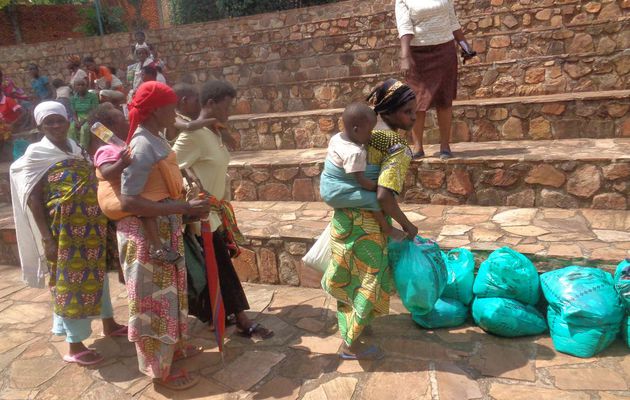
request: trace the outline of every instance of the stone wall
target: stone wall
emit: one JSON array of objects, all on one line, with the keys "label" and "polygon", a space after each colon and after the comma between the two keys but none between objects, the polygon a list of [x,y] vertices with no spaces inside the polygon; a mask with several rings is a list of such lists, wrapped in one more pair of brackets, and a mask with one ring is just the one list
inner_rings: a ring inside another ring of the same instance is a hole
[{"label": "stone wall", "polygon": [[[234,19],[227,23],[220,21],[149,32],[150,42],[156,45],[169,68],[168,78],[174,81],[188,74],[193,81],[202,82],[212,78],[228,79],[239,87],[239,114],[341,107],[351,99],[361,98],[378,81],[398,74],[398,47],[392,1],[370,2],[354,0],[315,7]],[[521,0],[517,1],[492,2],[492,10],[469,8],[467,2],[459,2],[460,19],[471,41],[480,54],[476,64],[462,67],[460,79],[460,98],[496,97],[624,88],[628,86],[629,56],[622,51],[629,47],[627,16],[630,9],[627,1],[588,2],[580,0],[558,2]],[[92,54],[103,63],[123,69],[130,62],[127,35],[112,35],[107,37],[0,49],[0,56],[7,72],[19,81],[25,79],[25,64],[34,61],[45,67],[45,72],[53,76],[65,75],[65,57],[70,54]]]},{"label": "stone wall", "polygon": [[[414,163],[409,171],[401,197],[405,203],[425,203],[451,205],[473,204],[487,206],[500,206],[566,208],[627,209],[626,197],[630,192],[630,162],[618,162],[604,158],[600,161],[584,161],[528,159],[523,156],[504,161],[495,159],[458,159],[451,162],[429,159]],[[297,160],[293,163],[257,164],[229,168],[232,181],[233,198],[238,201],[319,201],[319,176],[323,168],[323,162],[301,162]]]},{"label": "stone wall", "polygon": [[[601,138],[630,137],[630,91],[617,98],[609,97],[577,99],[575,95],[567,95],[560,99],[523,98],[516,102],[486,102],[472,101],[456,102],[454,109],[453,142],[533,139],[532,140],[578,138]],[[321,148],[327,147],[329,138],[342,129],[341,117],[342,109],[335,109],[297,113],[272,114],[263,116],[249,115],[233,117],[231,125],[240,140],[240,150],[261,150]],[[425,133],[425,143],[439,143],[439,134],[435,113],[430,110]]]}]

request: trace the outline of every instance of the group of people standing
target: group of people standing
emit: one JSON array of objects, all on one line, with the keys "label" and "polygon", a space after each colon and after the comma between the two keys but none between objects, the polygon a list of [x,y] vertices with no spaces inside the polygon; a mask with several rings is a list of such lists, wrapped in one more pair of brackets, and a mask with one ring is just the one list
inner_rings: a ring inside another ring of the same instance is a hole
[{"label": "group of people standing", "polygon": [[[128,118],[112,103],[101,103],[88,117],[88,125],[99,121],[128,146],[115,148],[94,136],[87,149],[69,137],[70,118],[63,103],[45,100],[35,107],[34,118],[43,138],[29,146],[24,155],[11,165],[11,187],[21,264],[25,281],[33,287],[44,287],[46,274],[53,301],[53,334],[65,336],[69,346],[64,361],[84,365],[95,365],[105,357],[81,343],[91,335],[91,319],[102,318],[104,336],[125,336],[136,345],[140,371],[155,379],[155,383],[174,389],[185,389],[197,383],[198,378],[172,366],[173,362],[198,354],[203,349],[186,343],[188,310],[205,322],[211,319],[207,282],[192,281],[188,268],[205,267],[186,262],[188,257],[167,257],[164,252],[155,251],[154,236],[159,242],[159,249],[185,256],[185,239],[204,252],[194,220],[209,219],[213,233],[213,246],[227,314],[241,335],[268,338],[274,333],[249,319],[244,312],[250,307],[230,259],[238,253],[237,226],[226,222],[230,206],[226,199],[226,173],[230,156],[223,139],[230,134],[224,130],[236,92],[230,84],[222,81],[207,82],[200,91],[193,85],[179,84],[172,88],[161,82],[152,81],[140,84],[128,106]],[[114,322],[106,270],[120,264],[129,302],[129,320],[127,326]],[[180,169],[185,169],[196,178],[207,197],[184,198],[184,181]]]},{"label": "group of people standing", "polygon": [[[26,283],[43,288],[48,273],[53,305],[53,334],[66,336],[69,347],[64,361],[93,366],[104,358],[81,343],[91,334],[90,319],[102,318],[104,335],[128,337],[136,346],[140,370],[160,385],[182,390],[196,384],[198,379],[171,364],[203,350],[186,344],[188,313],[206,322],[212,317],[207,282],[198,281],[202,261],[191,256],[193,248],[204,250],[196,220],[208,219],[213,233],[212,240],[227,315],[242,335],[269,338],[274,333],[247,318],[249,305],[230,259],[238,253],[238,232],[227,193],[226,176],[233,139],[225,128],[237,91],[225,81],[207,82],[201,89],[189,84],[166,85],[150,47],[141,36],[132,48],[139,60],[127,73],[132,84],[125,114],[115,101],[98,104],[79,117],[83,99],[70,102],[75,115],[61,102],[43,101],[34,108],[34,120],[43,138],[30,146],[11,167],[11,185],[20,257]],[[457,55],[454,41],[459,42],[464,60],[474,56],[461,31],[450,0],[410,1],[396,0],[396,13],[401,43],[401,67],[408,84],[391,78],[374,89],[365,103],[350,105],[344,113],[344,132],[332,139],[321,184],[322,197],[335,208],[331,232],[332,260],[322,279],[323,289],[337,300],[338,326],[344,343],[340,356],[347,359],[372,359],[382,357],[380,348],[364,345],[363,334],[374,317],[388,313],[393,281],[387,253],[388,236],[393,239],[414,238],[418,231],[401,210],[398,201],[411,160],[423,156],[422,135],[427,108],[436,106],[442,139],[440,157],[453,157],[449,146],[451,113],[457,85]],[[80,57],[72,57],[68,64],[75,93],[83,97],[92,84],[102,91],[120,90],[112,73],[89,58],[82,59],[87,71],[82,70]],[[112,265],[120,265],[129,300],[128,326],[114,322],[106,272]],[[89,140],[72,135],[71,122],[81,129],[99,121],[128,146],[113,147],[88,134]],[[193,176],[208,196],[184,197],[184,175]],[[400,132],[412,130],[413,149]],[[402,231],[390,227],[392,218],[400,224]]]}]

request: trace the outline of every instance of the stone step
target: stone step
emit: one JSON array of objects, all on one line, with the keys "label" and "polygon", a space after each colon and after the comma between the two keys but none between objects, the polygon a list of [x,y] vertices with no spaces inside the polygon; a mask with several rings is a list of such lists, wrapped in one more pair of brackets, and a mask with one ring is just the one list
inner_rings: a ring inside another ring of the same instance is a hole
[{"label": "stone step", "polygon": [[[610,270],[619,262],[630,255],[630,213],[626,211],[592,210],[588,209],[562,210],[543,208],[482,207],[474,206],[414,205],[406,204],[402,207],[410,220],[419,227],[419,235],[436,240],[443,250],[464,247],[472,249],[480,262],[492,251],[507,245],[531,258],[540,272],[574,264],[594,266]],[[332,216],[333,211],[323,203],[273,202],[235,202],[234,206],[239,225],[247,240],[243,254],[237,258],[235,264],[241,279],[253,282],[276,283],[317,287],[321,275],[304,266],[301,259],[324,229]]]},{"label": "stone step", "polygon": [[[459,143],[452,147],[457,158],[444,161],[432,156],[438,152],[438,146],[430,145],[424,149],[430,157],[412,162],[401,197],[406,203],[431,204],[566,208],[627,209],[626,197],[630,190],[630,139],[566,139],[546,141],[516,141]],[[239,201],[319,201],[319,178],[326,155],[326,149],[247,151],[233,153],[229,171],[233,198]]]},{"label": "stone step", "polygon": [[[471,249],[480,263],[490,252],[504,246],[508,246],[528,256],[541,272],[570,265],[587,265],[612,270],[617,263],[630,255],[630,212],[622,211],[582,209],[566,210],[543,208],[425,205],[402,204],[402,208],[410,220],[419,227],[419,235],[436,240],[443,250],[463,247]],[[235,266],[242,281],[274,284],[278,283],[316,287],[321,275],[304,266],[301,259],[325,228],[334,211],[322,202],[259,201],[259,202],[233,202],[239,226],[246,239],[242,255],[235,259]],[[0,207],[0,237],[0,258],[3,264],[19,265],[16,252],[14,227],[10,206]]]},{"label": "stone step", "polygon": [[[371,16],[375,19],[371,23],[339,30],[324,36],[275,39],[261,34],[251,38],[247,44],[218,46],[209,39],[206,48],[191,40],[163,43],[160,48],[169,54],[169,75],[179,72],[178,66],[183,74],[190,69],[211,68],[210,74],[232,74],[235,68],[260,71],[282,71],[283,63],[285,68],[298,68],[308,75],[309,68],[316,68],[327,62],[331,54],[341,54],[344,58],[335,60],[343,66],[343,59],[355,58],[360,59],[363,51],[392,49],[400,49],[394,19]],[[574,55],[594,51],[598,54],[607,54],[617,49],[629,48],[630,36],[625,28],[630,20],[629,16],[623,16],[611,21],[582,22],[556,27],[534,28],[518,28],[514,30],[467,34],[468,39],[478,53],[478,57],[469,62],[488,62],[514,60],[533,56],[570,53]]]},{"label": "stone step", "polygon": [[474,0],[455,0],[455,11],[460,16],[465,16],[470,18],[477,17],[493,16],[498,14],[529,15],[523,19],[532,23],[550,21],[556,16],[562,16],[562,20],[578,21],[583,20],[596,20],[611,17],[626,12],[630,6],[622,0],[604,1],[571,0]]},{"label": "stone step", "polygon": [[[458,98],[462,100],[474,98],[486,98],[542,95],[563,93],[620,90],[630,89],[630,50],[618,51],[606,56],[580,55],[542,56],[514,61],[468,65],[461,68],[459,79]],[[236,113],[240,114],[301,111],[319,109],[340,108],[352,101],[363,100],[377,84],[391,77],[399,78],[396,52],[392,49],[389,55],[376,51],[366,59],[365,67],[359,67],[371,73],[357,74],[348,67],[338,68],[332,66],[318,69],[318,73],[326,76],[309,78],[298,71],[259,76],[265,83],[255,84],[247,78],[252,76],[244,71],[231,75],[215,77],[232,80],[238,89]],[[380,64],[378,68],[371,66],[371,60],[382,59],[387,65]],[[354,64],[363,63],[358,60],[352,60]]]},{"label": "stone step", "polygon": [[[454,109],[453,142],[508,140],[536,140],[578,138],[610,138],[630,136],[630,90],[574,93],[538,96],[465,100],[455,101]],[[330,136],[341,130],[341,118],[342,108],[296,112],[236,115],[231,118],[231,126],[240,138],[240,150],[267,150],[317,148],[326,148]],[[431,110],[427,119],[427,127],[425,133],[425,143],[439,143],[439,134],[435,112]]]}]

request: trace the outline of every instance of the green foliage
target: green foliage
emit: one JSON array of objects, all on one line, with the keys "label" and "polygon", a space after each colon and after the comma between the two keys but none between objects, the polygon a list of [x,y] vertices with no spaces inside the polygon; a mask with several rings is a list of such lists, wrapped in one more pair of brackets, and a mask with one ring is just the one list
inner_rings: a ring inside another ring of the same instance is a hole
[{"label": "green foliage", "polygon": [[178,25],[209,21],[221,18],[214,0],[170,0],[171,15],[174,23]]},{"label": "green foliage", "polygon": [[[101,4],[101,17],[104,33],[109,34],[128,31],[124,20],[125,11],[120,7],[106,7]],[[85,21],[84,24],[77,28],[77,31],[84,33],[87,36],[95,36],[99,35],[99,28],[96,10],[92,5],[81,9],[79,12]]]},{"label": "green foliage", "polygon": [[322,4],[334,2],[340,0],[170,0],[170,5],[174,23],[178,25],[234,17],[277,11]]}]

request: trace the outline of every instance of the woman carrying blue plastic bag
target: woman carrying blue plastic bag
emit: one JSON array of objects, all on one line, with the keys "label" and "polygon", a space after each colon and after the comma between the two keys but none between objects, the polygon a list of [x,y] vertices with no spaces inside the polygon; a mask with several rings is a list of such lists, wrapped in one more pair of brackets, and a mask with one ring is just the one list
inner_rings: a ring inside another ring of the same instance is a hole
[{"label": "woman carrying blue plastic bag", "polygon": [[[344,343],[340,356],[345,359],[379,359],[383,352],[376,346],[364,346],[358,341],[364,329],[376,316],[385,315],[389,312],[390,294],[394,285],[387,250],[387,240],[371,211],[354,208],[335,209],[332,222],[331,237],[332,260],[322,280],[323,289],[337,300],[339,329]],[[370,94],[368,101],[380,118],[368,144],[367,167],[379,167],[377,199],[384,213],[397,221],[411,238],[415,237],[418,230],[406,217],[398,205],[396,197],[401,192],[412,155],[406,140],[396,131],[412,129],[415,119],[415,95],[408,86],[392,78],[380,85]]]}]

